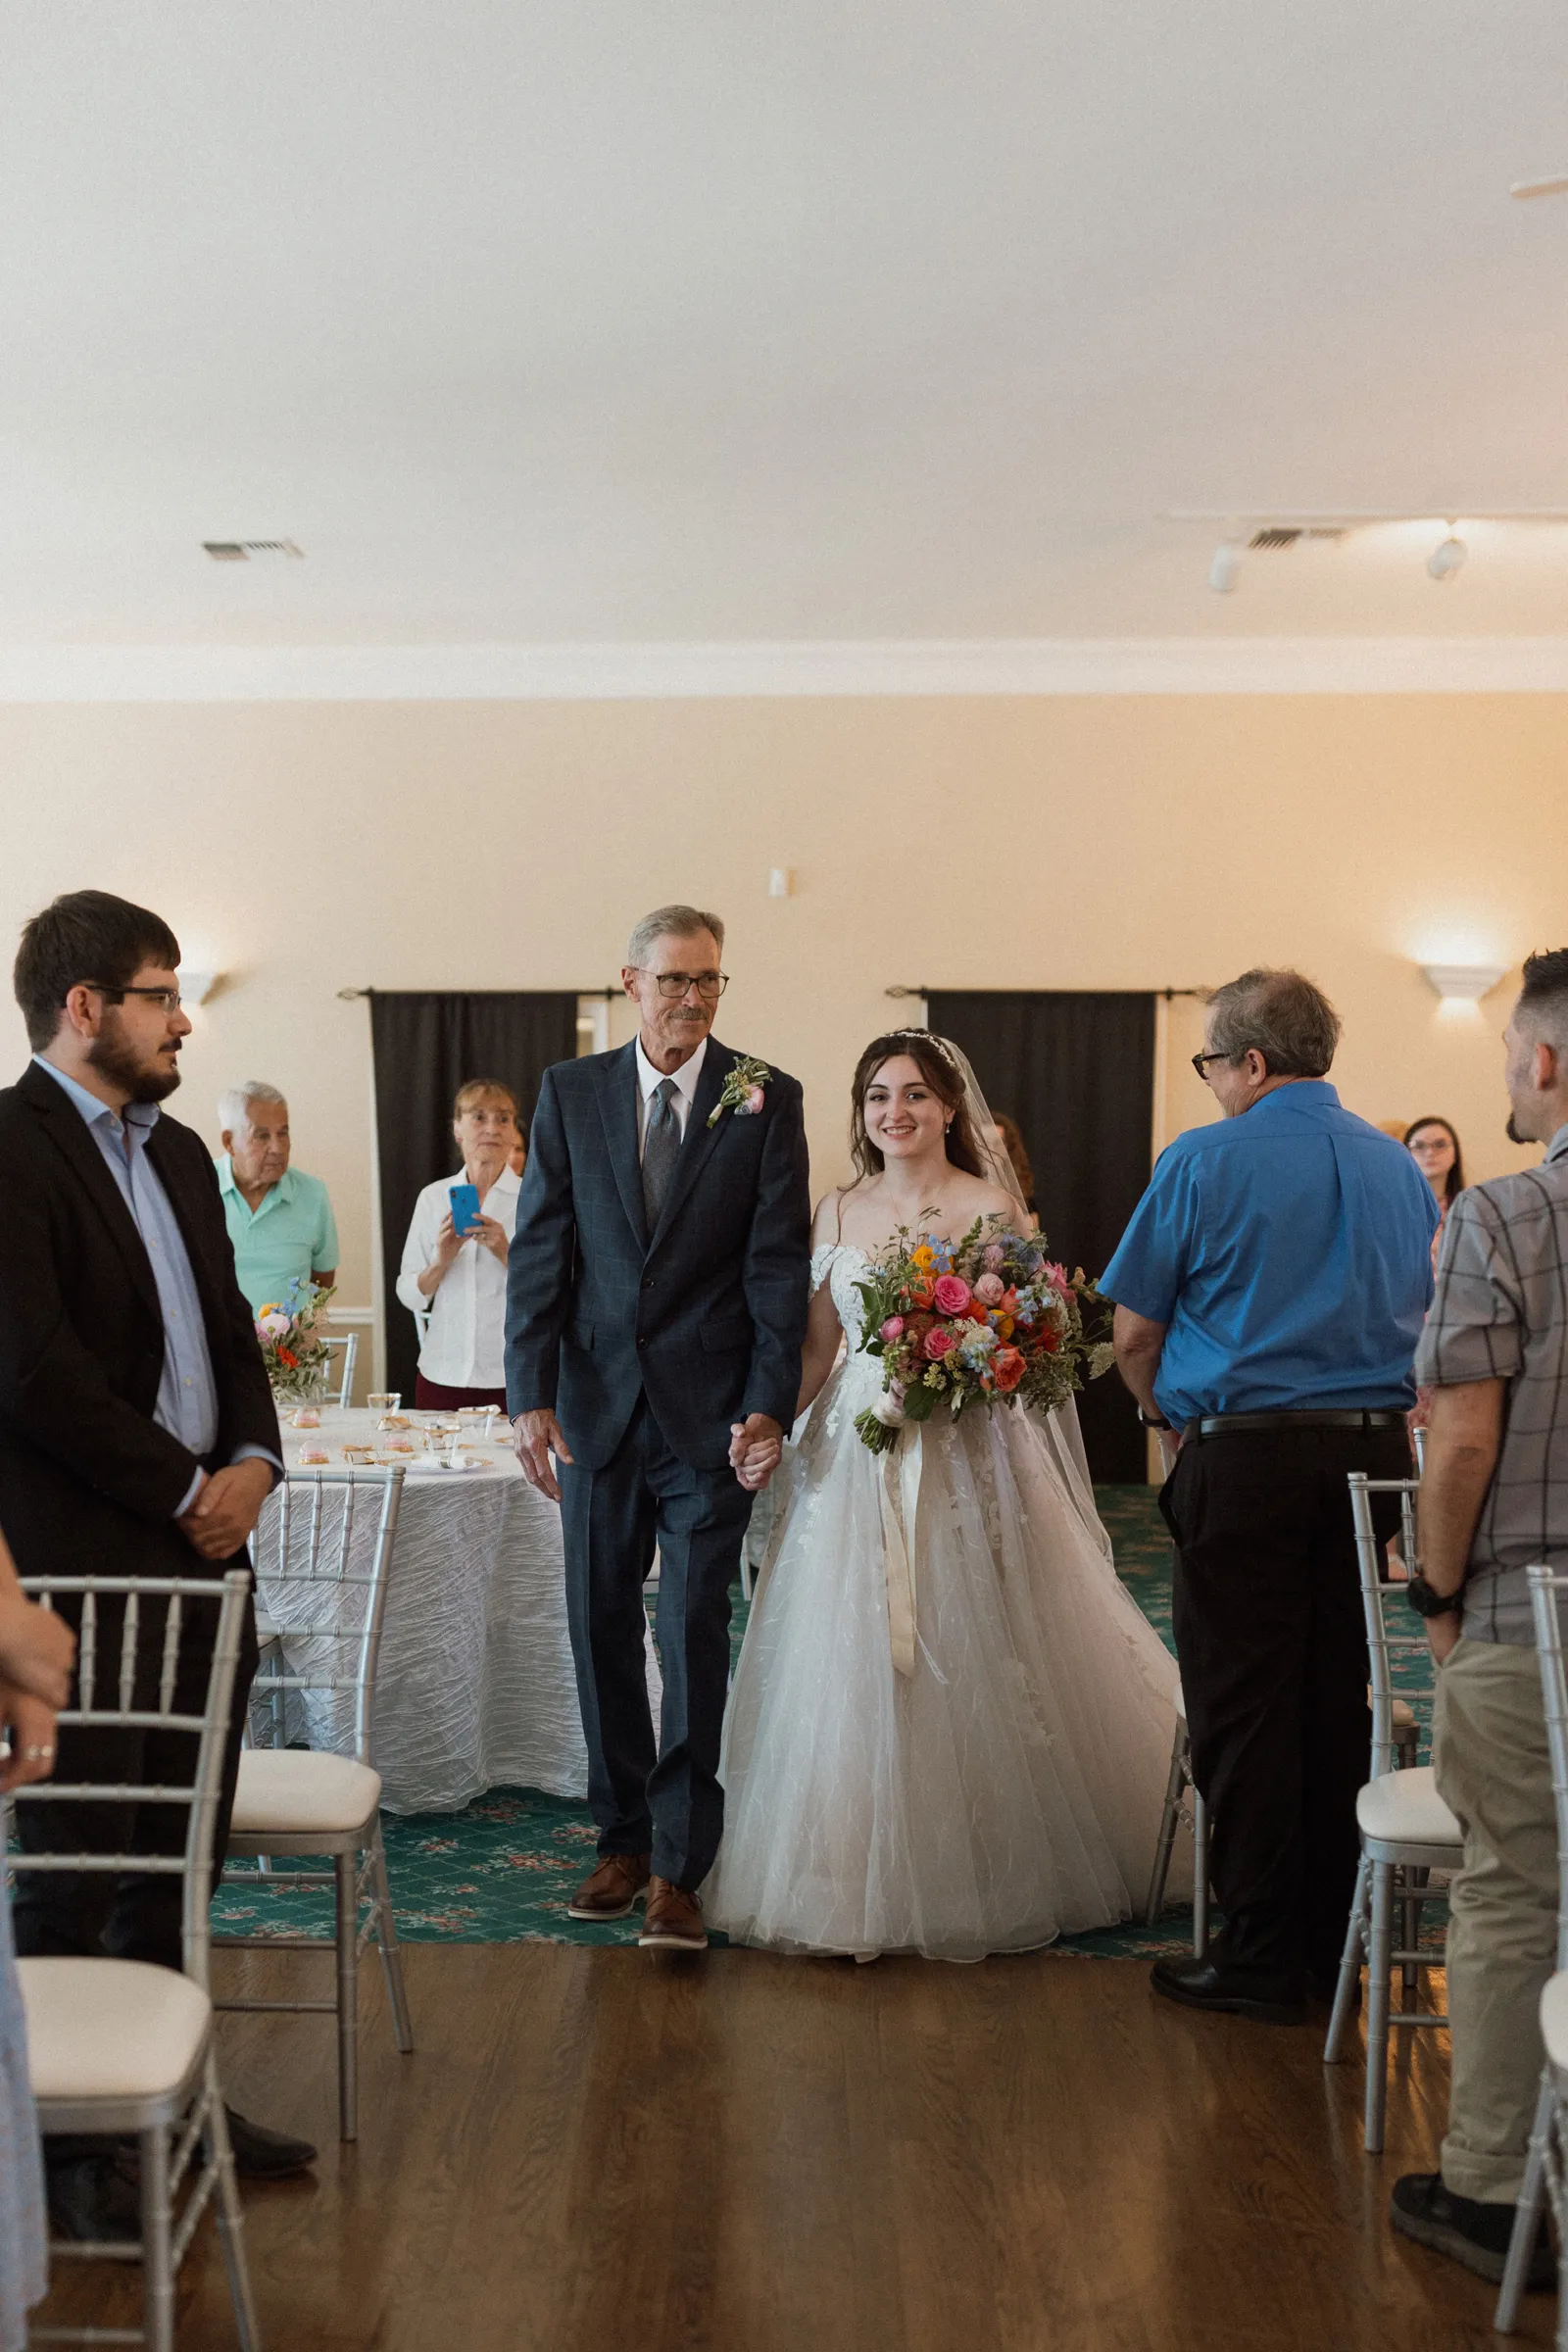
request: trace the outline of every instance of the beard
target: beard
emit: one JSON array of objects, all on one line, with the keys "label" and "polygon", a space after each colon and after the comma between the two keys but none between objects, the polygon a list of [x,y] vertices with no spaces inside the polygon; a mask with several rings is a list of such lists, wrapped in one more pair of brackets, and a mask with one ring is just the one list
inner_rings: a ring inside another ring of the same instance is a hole
[{"label": "beard", "polygon": [[121,1022],[113,1016],[113,1008],[107,1008],[103,1028],[88,1050],[86,1057],[91,1066],[114,1085],[126,1091],[129,1101],[137,1102],[159,1102],[175,1091],[181,1082],[179,1069],[167,1070],[158,1062],[143,1062],[125,1038]]}]

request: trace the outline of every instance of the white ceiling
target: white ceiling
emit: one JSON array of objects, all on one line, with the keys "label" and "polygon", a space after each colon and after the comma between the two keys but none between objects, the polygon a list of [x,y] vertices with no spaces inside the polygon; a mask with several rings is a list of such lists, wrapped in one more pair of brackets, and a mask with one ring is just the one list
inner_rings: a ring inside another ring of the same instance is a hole
[{"label": "white ceiling", "polygon": [[[1510,203],[1509,180],[1568,169],[1568,11],[1524,0],[1242,0],[1087,7],[1079,0],[8,0],[0,19],[0,645],[321,646],[696,640],[1251,636],[1552,636],[1568,631],[1568,528],[1476,530],[1466,569],[1441,588],[1425,576],[1430,527],[1250,561],[1231,598],[1204,586],[1216,529],[1159,521],[1164,509],[1568,507],[1568,198]],[[201,540],[289,534],[306,562],[216,565]]]}]

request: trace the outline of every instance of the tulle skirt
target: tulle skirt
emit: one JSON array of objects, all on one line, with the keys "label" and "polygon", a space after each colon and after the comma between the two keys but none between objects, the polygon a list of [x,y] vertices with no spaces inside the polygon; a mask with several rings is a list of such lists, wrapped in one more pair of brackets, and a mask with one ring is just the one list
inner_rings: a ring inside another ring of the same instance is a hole
[{"label": "tulle skirt", "polygon": [[1029,1948],[1128,1918],[1152,1869],[1174,1731],[1177,1668],[1114,1573],[1104,1533],[1055,1433],[1020,1408],[973,1409],[956,1423],[940,1417],[899,1442],[921,1449],[912,1550],[916,1634],[912,1673],[896,1672],[890,1636],[885,1483],[890,1458],[872,1455],[853,1428],[853,1415],[880,1387],[871,1359],[851,1357],[822,1394],[795,1454],[732,1688],[724,1734],[725,1835],[704,1900],[710,1923],[736,1940],[801,1953],[911,1951],[956,1960]]}]

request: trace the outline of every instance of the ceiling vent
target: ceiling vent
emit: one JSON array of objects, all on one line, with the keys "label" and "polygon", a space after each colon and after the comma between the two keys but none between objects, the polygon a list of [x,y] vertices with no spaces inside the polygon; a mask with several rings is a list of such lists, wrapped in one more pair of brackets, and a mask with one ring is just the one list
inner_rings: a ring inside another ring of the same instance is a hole
[{"label": "ceiling vent", "polygon": [[201,543],[211,559],[220,562],[242,562],[257,558],[283,558],[302,559],[304,551],[295,543],[287,538],[248,541],[213,541]]},{"label": "ceiling vent", "polygon": [[1248,543],[1250,550],[1283,552],[1302,541],[1338,541],[1348,534],[1342,527],[1319,527],[1271,525],[1255,531]]}]

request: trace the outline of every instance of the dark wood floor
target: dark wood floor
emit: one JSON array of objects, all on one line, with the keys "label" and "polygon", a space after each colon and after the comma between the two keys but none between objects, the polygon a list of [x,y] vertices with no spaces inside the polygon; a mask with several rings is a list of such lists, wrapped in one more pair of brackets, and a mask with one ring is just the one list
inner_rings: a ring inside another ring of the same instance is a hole
[{"label": "dark wood floor", "polygon": [[[1360,2064],[1323,2070],[1320,2029],[1264,2029],[1179,2012],[1151,1996],[1143,1964],[1032,1957],[962,1967],[886,1960],[868,1968],[718,1951],[697,1962],[538,1943],[512,1947],[414,1946],[407,1955],[418,2052],[397,2057],[376,1980],[366,1984],[362,2141],[351,2151],[335,2143],[328,2021],[229,2017],[222,2027],[230,2097],[255,2118],[319,2137],[324,2154],[314,2179],[246,2194],[251,2260],[268,2352],[1433,2352],[1434,2347],[1493,2348],[1490,2287],[1389,2234],[1383,2211],[1396,2172],[1431,2167],[1442,2126],[1446,2051],[1438,2035],[1409,2036],[1382,2160],[1359,2149]],[[206,2224],[181,2288],[181,2352],[233,2343],[220,2260]],[[101,2275],[69,2296],[70,2317],[124,2324],[130,2280]],[[1521,2343],[1550,2340],[1551,2298],[1531,2297]],[[286,1961],[247,1959],[252,1989],[277,1991]]]}]

